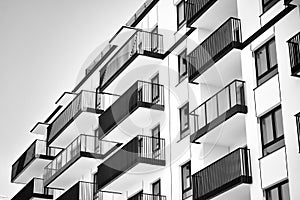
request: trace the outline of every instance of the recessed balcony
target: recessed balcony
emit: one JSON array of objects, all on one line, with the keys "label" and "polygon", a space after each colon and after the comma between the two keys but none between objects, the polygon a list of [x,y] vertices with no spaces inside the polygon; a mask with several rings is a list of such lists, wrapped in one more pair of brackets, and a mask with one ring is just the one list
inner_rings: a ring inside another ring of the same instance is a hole
[{"label": "recessed balcony", "polygon": [[193,190],[193,200],[219,199],[242,200],[240,199],[250,200],[250,185],[248,185],[252,183],[252,177],[250,161],[250,150],[244,148],[240,148],[232,152],[208,166],[193,175],[192,174]]},{"label": "recessed balcony", "polygon": [[97,185],[93,183],[79,181],[81,182],[78,182],[66,191],[60,196],[55,200],[124,200],[124,199],[122,194],[117,192],[103,191],[97,191]]},{"label": "recessed balcony", "polygon": [[[99,117],[99,136],[101,139],[105,137],[112,141],[123,142],[122,136],[125,136],[125,134],[120,134],[120,131],[128,133],[135,133],[140,130],[142,126],[144,127],[149,126],[153,123],[157,123],[152,119],[157,119],[161,114],[164,109],[164,86],[159,84],[141,81],[136,81],[133,85],[109,106]],[[103,103],[101,93],[97,89],[97,106],[101,106]],[[137,135],[130,137],[132,138]]]},{"label": "recessed balcony", "polygon": [[292,76],[299,77],[300,77],[300,32],[287,41],[288,43],[290,59],[291,71]]},{"label": "recessed balcony", "polygon": [[133,27],[137,26],[139,22],[143,19],[152,8],[157,4],[159,0],[147,0],[137,11],[130,19],[126,24],[126,26]]},{"label": "recessed balcony", "polygon": [[220,0],[187,0],[185,9],[187,18],[187,26],[190,27],[194,27],[207,29],[211,29],[216,26],[216,25],[221,23],[230,17],[236,17],[238,16],[237,7],[237,0],[228,0],[224,1]]},{"label": "recessed balcony", "polygon": [[12,166],[11,181],[11,182],[20,183],[27,183],[34,177],[42,178],[43,172],[43,168],[54,159],[54,158],[61,150],[62,149],[51,147],[47,147],[46,142],[41,140],[35,140],[30,146],[19,158]]},{"label": "recessed balcony", "polygon": [[[124,37],[127,39],[125,43],[118,50],[107,63],[106,65],[101,68],[100,73],[100,91],[104,91],[112,82],[120,82],[115,80],[119,77],[121,73],[125,73],[126,68],[130,65],[131,69],[144,63],[145,63],[145,60],[151,60],[163,59],[163,55],[164,51],[163,46],[163,35],[153,32],[148,32],[137,29],[133,29],[124,33],[123,35],[119,33],[114,39],[116,42]],[[129,34],[129,40],[127,38]]]},{"label": "recessed balcony", "polygon": [[78,94],[52,122],[48,127],[47,134],[47,142],[52,146],[56,146],[64,148],[72,141],[79,136],[79,132],[88,132],[92,126],[96,126],[97,122],[97,117],[101,112],[101,110],[95,108],[95,96],[96,98],[95,92],[87,91],[83,91]]},{"label": "recessed balcony", "polygon": [[71,185],[83,175],[88,174],[89,170],[98,166],[102,160],[116,149],[120,144],[113,142],[99,140],[97,137],[88,135],[81,135],[73,141],[68,147],[55,157],[55,159],[46,166],[44,170],[44,185],[50,187],[62,188],[66,188]]},{"label": "recessed balcony", "polygon": [[53,199],[54,195],[54,193],[59,193],[63,190],[50,188],[45,188],[43,185],[43,179],[35,178],[34,178],[19,191],[11,200],[36,200],[49,199]]},{"label": "recessed balcony", "polygon": [[[219,145],[230,146],[236,141],[243,136],[244,128],[243,129],[244,121],[244,116],[247,112],[247,107],[245,101],[245,96],[244,92],[245,88],[243,81],[235,80],[207,100],[195,109],[190,113],[191,134],[191,142],[197,142],[218,143]],[[221,138],[220,140],[220,133],[227,133]],[[231,139],[235,137],[235,140]]]},{"label": "recessed balcony", "polygon": [[[234,18],[230,18],[206,39],[187,56],[188,62],[189,78],[189,82],[197,82],[197,78],[202,75],[209,74],[214,70],[222,76],[239,76],[234,74],[240,74],[240,51],[242,47],[241,28],[241,24],[239,19]],[[210,76],[216,76],[215,72],[211,74],[215,74]],[[206,80],[210,80],[207,77]]]},{"label": "recessed balcony", "polygon": [[100,165],[98,167],[97,177],[98,189],[99,190],[122,191],[131,184],[135,183],[143,178],[143,173],[148,173],[162,168],[166,164],[165,157],[165,140],[163,139],[139,135],[130,141],[124,146]]}]

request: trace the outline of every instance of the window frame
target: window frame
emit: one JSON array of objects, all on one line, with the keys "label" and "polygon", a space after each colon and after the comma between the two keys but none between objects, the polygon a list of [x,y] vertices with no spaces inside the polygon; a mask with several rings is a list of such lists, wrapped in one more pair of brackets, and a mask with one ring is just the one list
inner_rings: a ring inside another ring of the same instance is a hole
[{"label": "window frame", "polygon": [[[189,197],[191,195],[189,195],[185,197],[184,196],[186,193],[192,190],[192,181],[191,166],[191,161],[189,161],[187,162],[181,166],[181,185],[182,195],[182,199],[185,199]],[[190,187],[186,188],[184,188],[184,180],[185,182],[183,175],[183,171],[185,167],[186,169],[186,166],[189,166],[189,174],[188,178],[189,176]]]},{"label": "window frame", "polygon": [[[160,94],[159,79],[159,73],[155,74],[151,79],[151,97],[152,103],[156,103],[159,102]],[[157,84],[156,82],[157,80]]]},{"label": "window frame", "polygon": [[[152,137],[152,152],[154,153],[160,150],[161,146],[160,148],[160,137],[161,139],[160,134],[160,124],[158,124],[158,125],[151,129]],[[152,134],[156,131],[154,130],[158,130],[158,137],[154,137],[154,134]],[[158,144],[157,142],[158,139]],[[155,144],[157,145],[154,145]]]},{"label": "window frame", "polygon": [[154,182],[150,185],[152,185],[152,195],[157,195],[155,194],[154,193],[154,188],[157,183],[159,186],[159,194],[156,196],[161,196],[161,179],[158,179],[158,180]]},{"label": "window frame", "polygon": [[[254,51],[255,67],[257,83],[258,87],[259,86],[266,82],[266,81],[270,79],[278,73],[278,62],[277,57],[276,42],[275,37],[273,37],[270,39]],[[266,53],[267,71],[266,71],[259,75],[258,70],[258,65],[257,54],[263,49],[265,49]],[[276,62],[277,64],[273,66],[270,66],[270,56],[269,47],[272,42],[276,43],[275,44],[276,56]]]},{"label": "window frame", "polygon": [[[282,112],[281,106],[278,106],[267,113],[260,117],[259,116],[260,129],[261,137],[262,151],[262,155],[265,156],[266,156],[285,146],[285,142],[284,137],[284,133],[278,137],[277,138],[276,121],[275,113],[279,110]],[[273,136],[272,140],[266,143],[264,141],[263,125],[262,120],[265,119],[270,116],[271,114],[271,124],[273,133],[272,138]],[[265,152],[265,150],[277,143],[281,143],[279,142],[283,142],[284,144],[278,148],[270,152]],[[283,122],[282,120],[282,128],[284,127]]]},{"label": "window frame", "polygon": [[[184,80],[187,76],[188,72],[186,71],[188,71],[187,66],[187,49],[185,48],[178,56],[178,81],[180,82]],[[181,60],[183,60],[183,64],[185,64],[185,72],[183,73],[181,73]]]},{"label": "window frame", "polygon": [[[178,30],[186,23],[186,19],[185,6],[186,6],[185,4],[185,0],[181,0],[176,6],[177,20],[177,30]],[[181,21],[179,21],[179,10],[182,3],[183,5],[183,20]]]},{"label": "window frame", "polygon": [[[189,102],[186,103],[179,108],[179,112],[180,128],[180,137],[181,139],[185,137],[184,133],[185,133],[190,129],[189,118]],[[187,127],[183,129],[182,124],[182,111],[186,106],[187,108]]]},{"label": "window frame", "polygon": [[158,52],[159,44],[158,28],[158,25],[156,25],[151,31],[151,52]]},{"label": "window frame", "polygon": [[[286,184],[288,184],[288,188],[289,188],[289,181],[287,180],[285,180],[275,185],[270,187],[270,188],[265,189],[265,194],[266,200],[271,200],[273,199],[269,199],[268,196],[268,192],[273,191],[271,190],[277,189],[279,200],[285,200],[287,199],[283,199],[282,194],[282,186]],[[289,194],[290,197],[290,192],[288,189]]]}]

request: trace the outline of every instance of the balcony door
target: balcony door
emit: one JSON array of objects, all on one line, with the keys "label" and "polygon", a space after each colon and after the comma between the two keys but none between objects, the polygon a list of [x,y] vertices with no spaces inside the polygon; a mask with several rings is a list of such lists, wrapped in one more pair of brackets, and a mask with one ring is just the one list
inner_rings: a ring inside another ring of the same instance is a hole
[{"label": "balcony door", "polygon": [[160,125],[156,126],[156,127],[152,129],[152,152],[153,158],[157,158],[160,154]]},{"label": "balcony door", "polygon": [[159,41],[158,38],[158,26],[156,26],[151,32],[151,52],[157,52],[158,50]]},{"label": "balcony door", "polygon": [[152,190],[153,200],[159,200],[161,195],[161,184],[160,180],[157,181],[152,184]]},{"label": "balcony door", "polygon": [[159,99],[159,74],[156,74],[151,80],[151,91],[152,103],[158,103]]}]

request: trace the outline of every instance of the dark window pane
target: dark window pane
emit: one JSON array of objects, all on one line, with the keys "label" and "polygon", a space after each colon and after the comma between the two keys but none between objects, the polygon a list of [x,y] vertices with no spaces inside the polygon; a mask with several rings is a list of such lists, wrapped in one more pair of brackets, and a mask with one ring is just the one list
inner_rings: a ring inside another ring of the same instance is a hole
[{"label": "dark window pane", "polygon": [[152,191],[153,195],[160,195],[161,193],[161,191],[160,186],[161,188],[160,184],[160,180],[158,181],[154,183],[153,183],[152,187]]},{"label": "dark window pane", "polygon": [[180,26],[185,20],[185,16],[184,5],[184,1],[181,1],[177,6],[177,14],[178,26]]},{"label": "dark window pane", "polygon": [[189,119],[188,117],[189,113],[188,113],[189,111],[188,104],[184,105],[180,110],[180,124],[181,132],[187,130],[189,127]]},{"label": "dark window pane", "polygon": [[270,142],[274,139],[273,135],[272,120],[272,115],[269,115],[261,119],[261,126],[262,130],[263,142],[264,145]]},{"label": "dark window pane", "polygon": [[282,114],[282,110],[280,109],[278,110],[274,113],[275,119],[276,135],[277,138],[283,135],[283,125]]},{"label": "dark window pane", "polygon": [[267,63],[267,57],[266,48],[264,47],[260,49],[255,53],[255,55],[256,59],[257,75],[260,76],[264,73],[267,72],[268,68]]},{"label": "dark window pane", "polygon": [[282,196],[282,200],[290,200],[289,188],[288,183],[286,183],[282,185],[282,192],[281,190]]},{"label": "dark window pane", "polygon": [[272,40],[269,45],[269,56],[270,68],[275,67],[273,66],[277,65],[277,56],[276,51],[275,40]]},{"label": "dark window pane", "polygon": [[186,54],[186,49],[185,51],[181,53],[178,57],[178,63],[179,79],[180,79],[186,75],[187,75],[187,69]]},{"label": "dark window pane", "polygon": [[189,196],[190,196],[192,191],[191,188],[191,173],[190,162],[188,163],[183,166],[182,167],[182,193],[183,199],[184,199]]}]

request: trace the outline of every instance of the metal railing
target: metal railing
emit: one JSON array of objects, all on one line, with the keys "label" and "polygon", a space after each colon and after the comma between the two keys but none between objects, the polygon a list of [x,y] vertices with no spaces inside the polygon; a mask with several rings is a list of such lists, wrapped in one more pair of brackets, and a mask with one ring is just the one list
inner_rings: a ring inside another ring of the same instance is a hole
[{"label": "metal railing", "polygon": [[60,148],[51,147],[47,147],[46,142],[46,141],[39,140],[35,140],[29,147],[19,158],[12,166],[12,170],[11,179],[13,180],[25,169],[27,165],[40,155],[52,156],[53,157],[57,155],[61,150]]},{"label": "metal railing", "polygon": [[111,106],[120,96],[120,95],[110,93],[102,92],[100,87],[99,86],[96,90],[96,108],[101,110],[105,110]]},{"label": "metal railing", "polygon": [[241,31],[241,24],[239,19],[234,18],[230,18],[223,24],[207,38],[187,56],[187,58],[189,65],[188,70],[189,68],[189,73],[190,79],[193,79],[202,72],[206,70],[207,66],[211,66],[224,50],[235,45],[241,44],[242,40]]},{"label": "metal railing", "polygon": [[58,196],[57,200],[123,200],[122,195],[122,194],[117,192],[103,191],[97,191],[97,185],[94,183],[89,182],[79,181],[59,197]]},{"label": "metal railing", "polygon": [[134,138],[109,158],[100,165],[98,167],[98,171],[97,178],[99,189],[101,189],[107,184],[134,166],[139,162],[147,163],[154,165],[165,165],[165,140],[161,138],[157,138],[153,137],[139,135]]},{"label": "metal railing", "polygon": [[135,24],[136,20],[142,15],[153,2],[158,2],[158,0],[147,0],[136,12],[129,20],[126,24],[126,26],[129,26],[130,27]]},{"label": "metal railing", "polygon": [[160,34],[137,30],[125,43],[113,57],[105,66],[101,68],[100,73],[100,86],[103,86],[105,84],[119,72],[126,63],[128,61],[136,55],[140,54],[144,54],[144,51],[162,54],[163,52],[163,35]]},{"label": "metal railing", "polygon": [[[221,193],[232,187],[236,184],[235,180],[241,178],[241,177],[245,178],[247,183],[251,182],[251,178],[252,174],[251,172],[250,157],[250,150],[243,148],[239,148],[201,170],[193,175],[192,174],[193,190],[193,200],[204,199],[208,199],[208,197],[214,196],[218,193]],[[221,189],[225,186],[224,190]]]},{"label": "metal railing", "polygon": [[147,194],[145,193],[138,193],[138,194],[133,196],[127,199],[130,200],[166,200],[166,196],[162,195]]},{"label": "metal railing", "polygon": [[287,41],[288,43],[290,58],[290,62],[291,66],[292,74],[296,74],[298,70],[299,72],[300,70],[300,32]]},{"label": "metal railing", "polygon": [[107,109],[99,117],[99,122],[101,129],[99,133],[101,136],[106,134],[111,130],[130,113],[138,107],[141,102],[151,108],[155,109],[155,106],[163,107],[165,102],[164,95],[164,85],[156,84],[148,82],[141,81],[137,81],[124,93]]},{"label": "metal railing", "polygon": [[48,128],[48,141],[51,141],[56,135],[61,133],[69,124],[69,122],[70,122],[76,118],[80,112],[85,112],[89,110],[89,109],[94,110],[95,110],[95,96],[96,98],[95,92],[88,91],[82,90],[75,98],[72,102],[70,102],[67,106],[56,118],[51,124]]},{"label": "metal railing", "polygon": [[118,143],[108,141],[100,140],[97,137],[88,135],[81,135],[75,139],[68,147],[56,156],[54,160],[49,163],[44,169],[44,179],[46,183],[53,175],[54,175],[62,169],[67,165],[72,162],[75,157],[79,156],[80,152],[85,152],[95,154],[104,155],[114,148]]},{"label": "metal railing", "polygon": [[110,43],[108,45],[104,47],[104,48],[100,53],[92,62],[86,69],[86,75],[90,73],[97,64],[109,51],[112,46]]},{"label": "metal railing", "polygon": [[195,109],[190,112],[190,120],[192,133],[198,132],[197,131],[219,117],[224,113],[233,107],[237,105],[245,105],[244,86],[245,82],[239,80],[235,80],[214,95],[207,100]]},{"label": "metal railing", "polygon": [[43,183],[43,179],[38,178],[34,178],[24,186],[12,199],[13,200],[28,200],[32,198],[36,194],[48,196],[54,196],[55,193],[58,193],[62,191],[61,189],[51,188],[44,187]]},{"label": "metal railing", "polygon": [[185,10],[187,21],[189,24],[191,20],[191,19],[195,18],[195,15],[199,13],[200,14],[204,13],[216,0],[187,0],[186,4],[185,5]]}]

